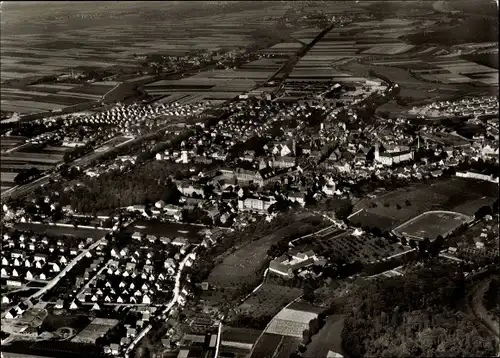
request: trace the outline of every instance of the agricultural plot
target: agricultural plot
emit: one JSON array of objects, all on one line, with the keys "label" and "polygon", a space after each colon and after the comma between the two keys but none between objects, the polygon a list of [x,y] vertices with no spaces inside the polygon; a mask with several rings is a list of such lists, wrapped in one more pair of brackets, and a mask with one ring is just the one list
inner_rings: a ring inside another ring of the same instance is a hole
[{"label": "agricultural plot", "polygon": [[459,213],[438,211],[436,212],[430,212],[424,213],[397,227],[393,231],[396,235],[421,240],[428,238],[432,241],[436,239],[438,236],[445,237],[448,235],[461,225],[470,221],[471,217]]},{"label": "agricultural plot", "polygon": [[403,251],[399,245],[390,243],[379,238],[364,236],[355,236],[348,232],[340,230],[327,230],[318,235],[300,240],[294,243],[294,247],[291,252],[304,252],[312,249],[316,255],[324,257],[334,263],[338,261],[351,263],[356,261],[364,263],[369,263],[399,253]]},{"label": "agricultural plot", "polygon": [[55,164],[63,161],[63,154],[43,153],[30,152],[18,151],[9,153],[5,153],[1,156],[1,160],[3,163],[10,162],[21,162],[38,163]]},{"label": "agricultural plot", "polygon": [[471,216],[482,206],[487,202],[490,206],[499,195],[498,186],[493,183],[456,178],[438,180],[431,184],[420,184],[396,190],[378,197],[362,199],[356,204],[353,210],[355,214],[349,220],[354,223],[362,226],[377,227],[383,230],[388,230],[409,220],[427,211],[438,210],[452,211]]},{"label": "agricultural plot", "polygon": [[70,341],[77,343],[82,343],[95,344],[96,339],[104,335],[111,329],[118,324],[119,321],[114,319],[96,318],[76,336]]},{"label": "agricultural plot", "polygon": [[10,149],[17,147],[25,143],[28,138],[27,137],[11,136],[1,136],[0,139],[0,147],[2,151],[3,152]]},{"label": "agricultural plot", "polygon": [[87,228],[76,228],[72,226],[55,226],[43,224],[25,223],[19,223],[14,226],[15,229],[26,231],[31,231],[40,234],[51,236],[66,236],[80,238],[91,238],[96,240],[101,238],[105,236],[109,231],[105,230],[91,229]]},{"label": "agricultural plot", "polygon": [[313,319],[318,317],[318,313],[321,311],[314,307],[301,305],[296,307],[290,306],[283,309],[275,316],[267,328],[266,333],[278,334],[289,337],[302,338],[303,331],[309,327],[309,322]]},{"label": "agricultural plot", "polygon": [[389,44],[378,46],[372,47],[368,49],[363,52],[365,54],[391,55],[394,55],[404,53],[415,47],[413,45],[403,44],[405,43],[401,43],[399,44]]},{"label": "agricultural plot", "polygon": [[279,346],[285,337],[278,334],[273,334],[265,333],[257,342],[253,352],[250,358],[270,358],[274,357],[274,353]]},{"label": "agricultural plot", "polygon": [[[454,82],[459,81],[459,82],[467,80],[470,82],[475,81],[485,83],[483,84],[498,86],[498,71],[497,69],[464,60],[456,59],[451,60],[442,60],[434,61],[433,64],[440,68],[444,69],[450,73],[446,76],[443,76],[445,81]],[[478,74],[481,74],[481,77],[477,77]]]},{"label": "agricultural plot", "polygon": [[18,173],[12,172],[1,172],[0,175],[0,181],[3,183],[14,183],[14,180]]},{"label": "agricultural plot", "polygon": [[339,70],[352,74],[354,76],[361,76],[366,78],[370,77],[370,71],[374,71],[378,75],[384,76],[400,86],[400,91],[399,96],[411,99],[408,105],[420,104],[440,100],[449,100],[466,93],[469,95],[485,95],[489,91],[485,88],[475,87],[468,83],[440,84],[437,88],[435,83],[428,82],[418,79],[408,70],[399,67],[383,66],[373,66],[372,64],[364,63],[351,62],[346,64],[334,66]]},{"label": "agricultural plot", "polygon": [[247,357],[250,352],[252,347],[259,337],[260,337],[261,331],[259,330],[244,328],[237,328],[231,327],[224,325],[221,336],[220,353],[221,356],[232,356],[235,358],[242,358]]},{"label": "agricultural plot", "polygon": [[265,283],[237,308],[238,312],[254,317],[273,316],[281,310],[286,304],[302,295],[302,289],[288,287],[272,284]]}]

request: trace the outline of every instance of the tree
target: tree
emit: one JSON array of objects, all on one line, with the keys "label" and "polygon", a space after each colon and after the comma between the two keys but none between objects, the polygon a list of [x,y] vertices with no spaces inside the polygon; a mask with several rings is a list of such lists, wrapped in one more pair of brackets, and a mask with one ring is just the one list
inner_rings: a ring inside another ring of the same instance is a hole
[{"label": "tree", "polygon": [[311,332],[311,336],[312,335],[316,334],[319,330],[320,328],[319,321],[316,317],[309,322],[309,331]]},{"label": "tree", "polygon": [[306,345],[310,343],[311,338],[311,334],[308,328],[303,331],[303,339],[302,344]]},{"label": "tree", "polygon": [[489,206],[483,206],[479,208],[474,215],[475,219],[481,219],[485,217],[487,215],[491,215],[492,213],[491,207]]}]

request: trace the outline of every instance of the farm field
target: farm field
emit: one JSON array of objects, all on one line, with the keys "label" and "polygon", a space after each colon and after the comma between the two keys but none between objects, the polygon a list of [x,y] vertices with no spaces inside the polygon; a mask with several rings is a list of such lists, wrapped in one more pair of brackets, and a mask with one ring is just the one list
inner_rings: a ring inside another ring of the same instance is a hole
[{"label": "farm field", "polygon": [[233,252],[212,270],[207,280],[210,284],[224,288],[229,290],[238,288],[242,285],[254,282],[260,280],[260,272],[267,260],[267,251],[272,244],[276,242],[284,236],[297,231],[305,224],[299,221],[259,239],[249,243]]},{"label": "farm field", "polygon": [[[234,358],[242,358],[247,357],[250,352],[252,346],[257,340],[261,334],[260,330],[245,328],[239,328],[231,327],[224,325],[222,330],[221,339],[220,352],[220,356],[224,357],[227,356],[231,356]],[[245,346],[240,345],[244,341]]]},{"label": "farm field", "polygon": [[[65,5],[60,5],[49,10],[38,4],[36,13],[42,17],[49,16],[57,31],[49,31],[51,35],[47,35],[45,23],[27,13],[17,17],[10,17],[2,29],[2,85],[2,111],[29,114],[43,111],[65,109],[70,106],[82,103],[93,103],[121,82],[105,81],[82,85],[63,82],[34,83],[39,79],[64,74],[68,75],[73,71],[77,74],[83,70],[120,70],[134,73],[135,78],[127,78],[124,84],[146,82],[153,78],[136,72],[143,70],[141,56],[152,54],[179,56],[204,50],[221,51],[244,48],[255,43],[277,20],[269,20],[269,16],[278,20],[288,9],[288,5],[270,2],[257,4],[239,2],[222,7],[214,3],[205,3],[194,11],[181,3],[163,4],[160,12],[156,3],[144,3],[139,7],[133,4],[105,6],[105,18],[95,17],[68,20]],[[262,82],[276,69],[268,68],[249,67],[241,71],[230,71],[220,78],[227,82],[213,89],[208,97],[218,101],[230,98],[226,93],[233,92],[236,96],[253,88],[252,82]],[[125,87],[117,89],[108,100],[129,95]],[[299,44],[291,41],[290,45],[279,45],[278,50],[289,51]],[[129,28],[130,21],[137,21],[141,23],[140,27]],[[20,86],[12,86],[8,82],[14,80],[22,80]],[[20,32],[24,34],[22,44],[16,39]],[[188,11],[190,20],[186,22],[181,19]],[[96,14],[97,8],[81,10]],[[7,14],[21,14],[16,10],[10,10]],[[123,17],[126,13],[128,23],[123,23]],[[78,8],[83,4],[71,5]],[[14,9],[16,5],[8,5]]]},{"label": "farm field", "polygon": [[0,175],[0,179],[2,183],[14,183],[14,180],[18,173],[8,172],[1,172]]},{"label": "farm field", "polygon": [[205,228],[202,226],[166,222],[162,222],[155,220],[144,220],[140,219],[135,221],[130,225],[127,228],[125,232],[132,234],[135,232],[139,232],[148,235],[154,235],[158,237],[167,237],[172,238],[183,237],[188,239],[191,244],[198,244],[202,241],[203,237],[199,232]]},{"label": "farm field", "polygon": [[399,84],[401,89],[399,96],[406,98],[410,98],[409,105],[415,105],[440,100],[448,100],[456,98],[463,94],[472,95],[479,95],[478,96],[491,94],[491,91],[486,88],[475,87],[471,84],[467,82],[464,83],[440,84],[437,88],[435,83],[428,82],[416,78],[407,70],[398,67],[382,66],[374,66],[370,64],[351,62],[349,63],[335,66],[339,71],[343,71],[349,73],[354,76],[370,77],[368,73],[372,70],[377,74],[388,78],[395,83]]},{"label": "farm field", "polygon": [[54,164],[62,162],[64,154],[62,153],[57,154],[45,152],[45,153],[36,152],[20,151],[15,151],[10,153],[5,153],[1,155],[1,159],[2,163],[9,162],[20,162],[43,163]]},{"label": "farm field", "polygon": [[311,343],[307,346],[307,350],[303,354],[304,358],[326,357],[329,351],[342,354],[341,334],[344,326],[344,315],[333,315],[328,317],[325,324],[317,334],[312,337]]},{"label": "farm field", "polygon": [[483,205],[493,203],[498,196],[499,192],[496,184],[482,181],[470,180],[459,178],[437,180],[429,184],[419,184],[396,190],[372,199],[366,198],[355,204],[353,212],[361,211],[350,218],[350,222],[363,226],[378,227],[382,230],[388,230],[414,217],[427,211],[438,210],[456,211],[462,214],[471,216]]},{"label": "farm field", "polygon": [[272,358],[274,355],[274,353],[285,337],[280,335],[274,334],[264,333],[262,337],[258,340],[254,348],[254,350],[250,358]]},{"label": "farm field", "polygon": [[110,231],[104,230],[93,229],[83,228],[79,228],[47,225],[45,224],[23,223],[19,223],[14,226],[15,229],[28,231],[32,231],[36,233],[48,235],[61,236],[71,236],[81,238],[92,238],[96,240],[101,238],[106,235]]},{"label": "farm field", "polygon": [[1,136],[0,139],[0,144],[1,152],[3,153],[7,150],[15,148],[25,143],[28,138],[27,137],[15,136]]},{"label": "farm field", "polygon": [[274,284],[264,283],[261,287],[248,298],[241,305],[237,307],[237,311],[246,315],[256,317],[269,316],[271,317],[278,313],[285,305],[302,295],[302,289],[296,288],[292,288]]},{"label": "farm field", "polygon": [[450,212],[427,212],[416,217],[398,227],[393,230],[396,235],[422,240],[428,238],[432,241],[436,239],[439,236],[445,237],[461,225],[473,219],[472,218],[462,214]]},{"label": "farm field", "polygon": [[266,329],[266,333],[278,334],[280,335],[302,339],[304,329],[308,329],[310,320],[317,318],[318,314],[322,310],[308,305],[300,304],[296,306],[292,306],[293,304],[281,310],[272,320]]}]

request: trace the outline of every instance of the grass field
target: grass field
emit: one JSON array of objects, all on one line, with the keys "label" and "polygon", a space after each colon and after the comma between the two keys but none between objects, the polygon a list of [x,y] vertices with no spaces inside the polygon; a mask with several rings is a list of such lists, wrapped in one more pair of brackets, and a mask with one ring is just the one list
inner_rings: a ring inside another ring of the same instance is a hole
[{"label": "grass field", "polygon": [[24,223],[19,223],[14,226],[15,229],[28,231],[32,231],[36,233],[48,235],[61,236],[71,236],[81,238],[88,238],[99,239],[106,235],[110,231],[93,229],[68,227],[54,226],[42,224]]},{"label": "grass field", "polygon": [[451,179],[437,180],[430,184],[419,184],[399,189],[374,198],[365,198],[356,203],[353,209],[353,213],[360,212],[350,218],[351,222],[364,226],[376,226],[383,230],[391,228],[427,211],[438,210],[456,211],[466,215],[473,215],[481,206],[493,203],[498,196],[499,192],[496,184],[472,180],[466,180],[459,178],[449,178]]},{"label": "grass field", "polygon": [[208,278],[208,282],[214,285],[225,288],[230,290],[239,287],[243,284],[252,283],[260,279],[260,274],[259,270],[262,269],[267,259],[267,251],[272,244],[276,242],[284,236],[297,231],[305,224],[300,221],[279,230],[271,234],[249,243],[232,253],[213,269]]},{"label": "grass field", "polygon": [[421,215],[398,227],[393,231],[398,235],[422,240],[428,237],[431,241],[436,239],[439,236],[445,237],[450,233],[461,225],[470,220],[470,217],[461,214],[449,212],[428,212]]}]

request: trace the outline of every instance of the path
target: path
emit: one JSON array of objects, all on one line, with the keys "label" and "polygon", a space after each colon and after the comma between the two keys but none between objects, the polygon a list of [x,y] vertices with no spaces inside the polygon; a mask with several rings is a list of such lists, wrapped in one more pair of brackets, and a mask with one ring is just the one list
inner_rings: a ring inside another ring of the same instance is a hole
[{"label": "path", "polygon": [[498,344],[500,340],[500,333],[499,324],[493,321],[487,311],[483,304],[484,295],[488,290],[492,279],[490,278],[484,281],[477,285],[470,298],[469,304],[472,311],[476,318],[481,321],[495,338]]},{"label": "path", "polygon": [[63,277],[88,253],[93,250],[102,243],[106,241],[105,236],[91,245],[85,250],[73,259],[62,271],[58,273],[58,275],[48,282],[48,284],[32,295],[26,300],[28,300],[40,297],[54,287],[60,280]]},{"label": "path", "polygon": [[[173,292],[173,297],[172,299],[163,311],[161,318],[166,321],[168,311],[176,304],[179,298],[180,284],[183,269],[185,265],[189,258],[190,254],[188,253],[182,261],[179,266],[177,274],[175,278],[175,286]],[[130,353],[134,348],[146,335],[152,328],[151,324],[147,325],[136,337],[130,344],[127,348],[125,352],[125,357],[129,358]]]}]

